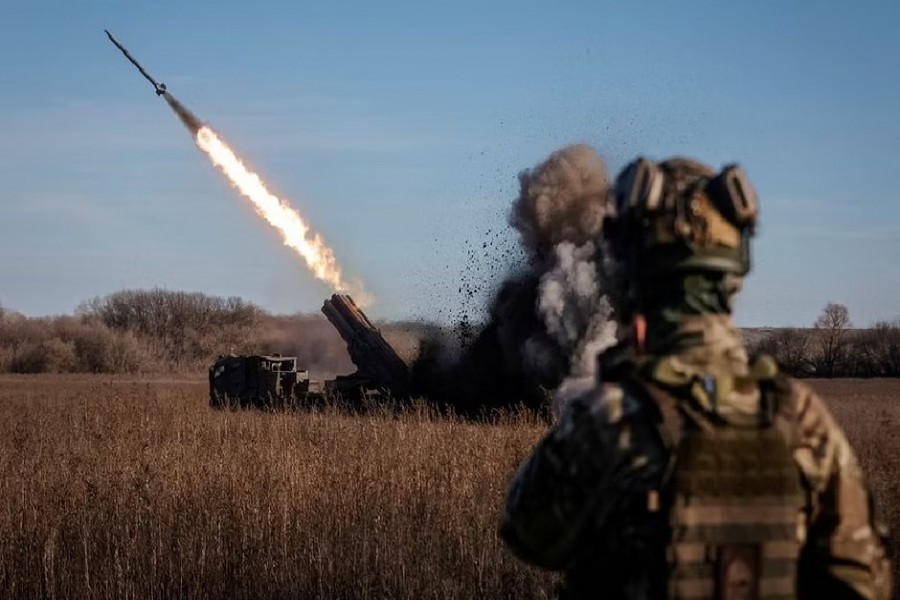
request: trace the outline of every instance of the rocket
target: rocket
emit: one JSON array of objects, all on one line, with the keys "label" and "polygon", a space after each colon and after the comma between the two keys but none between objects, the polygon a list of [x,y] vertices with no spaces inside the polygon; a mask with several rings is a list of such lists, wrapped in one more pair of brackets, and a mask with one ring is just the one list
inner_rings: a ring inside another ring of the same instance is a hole
[{"label": "rocket", "polygon": [[163,83],[157,83],[143,68],[115,38],[109,31],[104,29],[106,34],[110,40],[124,55],[153,86],[156,94],[159,96],[166,94],[166,85]]}]

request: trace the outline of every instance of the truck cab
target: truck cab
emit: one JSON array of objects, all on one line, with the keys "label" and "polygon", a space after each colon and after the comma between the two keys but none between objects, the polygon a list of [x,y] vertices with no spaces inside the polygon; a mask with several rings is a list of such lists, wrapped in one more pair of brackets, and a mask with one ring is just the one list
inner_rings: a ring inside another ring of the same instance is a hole
[{"label": "truck cab", "polygon": [[275,355],[222,355],[209,369],[210,406],[219,408],[232,405],[243,407],[254,406],[282,406],[293,401],[300,394],[304,394],[309,391],[309,373],[305,370],[297,371],[297,357]]}]

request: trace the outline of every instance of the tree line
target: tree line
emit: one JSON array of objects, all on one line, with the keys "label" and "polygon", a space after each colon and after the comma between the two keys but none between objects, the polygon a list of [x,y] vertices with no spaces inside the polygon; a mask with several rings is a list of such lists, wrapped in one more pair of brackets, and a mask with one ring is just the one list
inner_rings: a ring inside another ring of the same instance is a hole
[{"label": "tree line", "polygon": [[751,352],[764,352],[774,357],[784,371],[796,377],[900,377],[900,319],[892,321],[881,321],[866,329],[853,329],[847,306],[835,303],[828,303],[810,328],[799,329],[795,328],[776,329],[755,335],[746,332]]},{"label": "tree line", "polygon": [[272,316],[256,305],[236,297],[223,298],[197,293],[151,289],[121,291],[83,303],[73,315],[31,318],[0,308],[0,372],[37,373],[194,373],[204,371],[218,355],[230,353],[284,353],[298,356],[308,368],[351,370],[342,340],[325,319],[316,315]]},{"label": "tree line", "polygon": [[[72,316],[29,318],[0,308],[0,372],[39,373],[87,372],[92,373],[195,373],[204,371],[219,354],[278,353],[297,356],[299,364],[317,373],[331,374],[351,372],[353,367],[340,336],[321,315],[270,315],[258,306],[236,297],[223,298],[197,293],[153,289],[121,291],[83,303]],[[854,329],[846,305],[828,303],[810,328],[790,328],[744,331],[751,353],[763,352],[774,356],[786,373],[799,377],[900,377],[900,320],[878,323],[866,329]],[[384,333],[393,345],[416,345],[408,340],[416,336],[405,327],[386,326]]]}]

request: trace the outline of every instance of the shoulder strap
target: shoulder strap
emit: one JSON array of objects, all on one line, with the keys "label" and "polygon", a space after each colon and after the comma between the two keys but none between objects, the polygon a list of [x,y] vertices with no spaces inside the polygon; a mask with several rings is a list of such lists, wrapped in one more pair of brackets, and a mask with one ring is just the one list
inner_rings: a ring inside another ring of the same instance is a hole
[{"label": "shoulder strap", "polygon": [[671,448],[676,448],[680,443],[683,432],[682,418],[679,409],[679,402],[675,396],[658,385],[634,378],[630,383],[641,390],[644,396],[652,400],[657,411],[660,431],[666,444]]},{"label": "shoulder strap", "polygon": [[788,423],[794,423],[796,415],[796,404],[790,378],[779,369],[776,360],[767,354],[759,354],[752,360],[750,377],[758,383],[760,390],[759,425],[763,427],[772,426],[778,419]]}]

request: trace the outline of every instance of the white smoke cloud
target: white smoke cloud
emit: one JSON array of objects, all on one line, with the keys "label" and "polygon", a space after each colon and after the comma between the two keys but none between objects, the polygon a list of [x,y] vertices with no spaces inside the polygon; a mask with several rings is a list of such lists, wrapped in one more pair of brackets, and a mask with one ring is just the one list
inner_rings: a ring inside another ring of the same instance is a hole
[{"label": "white smoke cloud", "polygon": [[603,258],[593,241],[578,246],[570,242],[562,242],[554,247],[551,266],[543,275],[539,283],[537,309],[549,334],[569,358],[569,372],[555,394],[555,410],[559,411],[569,399],[593,386],[596,382],[596,356],[617,342],[617,326],[612,305],[604,288],[604,275],[608,272]]}]

